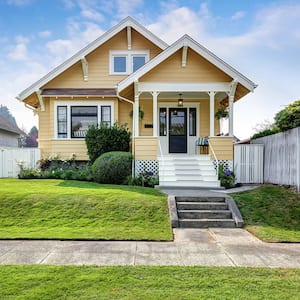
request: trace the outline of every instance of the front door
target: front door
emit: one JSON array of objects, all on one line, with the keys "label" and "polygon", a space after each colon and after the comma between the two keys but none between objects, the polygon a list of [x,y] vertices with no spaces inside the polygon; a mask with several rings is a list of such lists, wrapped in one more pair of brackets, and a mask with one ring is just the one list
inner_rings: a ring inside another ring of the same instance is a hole
[{"label": "front door", "polygon": [[170,108],[169,111],[169,153],[187,153],[187,109],[185,108]]}]

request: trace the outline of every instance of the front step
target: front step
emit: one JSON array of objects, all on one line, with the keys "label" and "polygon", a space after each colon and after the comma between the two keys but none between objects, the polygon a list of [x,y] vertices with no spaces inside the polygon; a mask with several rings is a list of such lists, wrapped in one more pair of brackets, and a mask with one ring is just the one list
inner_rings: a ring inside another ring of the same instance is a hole
[{"label": "front step", "polygon": [[235,223],[233,219],[180,219],[179,222],[179,227],[182,228],[211,228],[209,227],[218,228],[234,228],[236,227]]},{"label": "front step", "polygon": [[178,215],[180,219],[231,219],[231,213],[228,209],[226,210],[201,210],[195,209],[197,210],[178,210]]},{"label": "front step", "polygon": [[174,197],[169,197],[169,203],[172,225],[173,227],[190,228],[206,228],[213,227],[227,228],[242,227],[242,219],[238,210],[232,198],[228,196],[214,196],[200,197],[182,196]]}]

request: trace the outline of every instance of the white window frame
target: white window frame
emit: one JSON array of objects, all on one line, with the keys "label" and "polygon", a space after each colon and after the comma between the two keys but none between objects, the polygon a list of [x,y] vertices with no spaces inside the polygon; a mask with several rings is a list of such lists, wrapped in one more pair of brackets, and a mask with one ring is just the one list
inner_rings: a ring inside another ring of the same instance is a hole
[{"label": "white window frame", "polygon": [[[133,73],[133,57],[145,57],[145,65],[149,60],[149,50],[130,50],[126,51],[122,50],[111,50],[109,53],[109,63],[110,75],[127,75]],[[114,69],[114,57],[125,57],[126,59],[126,71],[124,72],[115,72]]]},{"label": "white window frame", "polygon": [[[98,125],[101,121],[101,107],[104,106],[110,106],[111,108],[111,125],[113,125],[114,121],[114,102],[113,100],[101,101],[97,100],[93,101],[77,100],[79,101],[64,101],[56,100],[58,101],[54,101],[54,139],[61,140],[76,140],[85,139],[83,138],[77,138],[79,137],[73,138],[71,136],[71,107],[74,106],[97,106],[97,109]],[[57,107],[60,106],[67,106],[67,138],[59,138],[58,136],[57,111]]]}]

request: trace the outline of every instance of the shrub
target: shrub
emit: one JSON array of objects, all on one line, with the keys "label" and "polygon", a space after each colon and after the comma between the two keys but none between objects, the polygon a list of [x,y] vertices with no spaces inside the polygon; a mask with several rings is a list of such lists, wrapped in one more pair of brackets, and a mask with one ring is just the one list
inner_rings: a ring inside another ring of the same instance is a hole
[{"label": "shrub", "polygon": [[219,167],[218,171],[218,175],[221,185],[222,186],[226,188],[231,188],[235,186],[235,177],[234,173],[227,168],[222,164],[220,164]]},{"label": "shrub", "polygon": [[87,132],[85,139],[88,151],[88,153],[91,163],[92,163],[100,156],[104,153],[113,151],[117,151],[128,152],[130,147],[130,137],[131,135],[126,125],[118,125],[116,122],[113,126],[109,126],[106,124],[102,123],[97,126],[90,126]]},{"label": "shrub", "polygon": [[281,130],[279,131],[284,131],[300,126],[300,100],[298,100],[293,103],[289,105],[275,115],[275,122],[276,126]]},{"label": "shrub", "polygon": [[18,178],[21,179],[39,179],[41,175],[41,174],[38,170],[29,168],[29,169],[23,167],[21,168],[20,169],[20,173],[19,171]]},{"label": "shrub", "polygon": [[126,182],[126,184],[135,186],[154,187],[154,186],[159,184],[159,180],[158,175],[155,174],[151,171],[146,171],[134,177],[127,177]]},{"label": "shrub", "polygon": [[131,174],[132,158],[132,154],[128,152],[113,151],[115,152],[108,152],[103,154],[96,159],[92,166],[92,172],[94,180],[99,183],[103,183],[120,184],[124,183],[127,177]]},{"label": "shrub", "polygon": [[275,127],[271,129],[267,129],[254,134],[251,138],[251,139],[255,139],[266,136],[278,133],[279,132],[280,132],[279,128]]}]

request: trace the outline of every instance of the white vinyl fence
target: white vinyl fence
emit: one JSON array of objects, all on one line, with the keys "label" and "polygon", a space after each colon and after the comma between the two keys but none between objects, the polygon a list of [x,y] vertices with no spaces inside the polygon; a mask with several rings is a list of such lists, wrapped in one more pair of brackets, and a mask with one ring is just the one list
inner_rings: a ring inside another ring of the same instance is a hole
[{"label": "white vinyl fence", "polygon": [[258,145],[250,144],[238,144],[234,146],[234,172],[236,176],[236,183],[245,183],[247,184],[252,183],[263,183],[264,178],[263,174],[264,160],[264,145],[256,144]]},{"label": "white vinyl fence", "polygon": [[264,182],[269,183],[287,185],[295,186],[300,192],[300,127],[298,127],[287,131],[264,137],[253,140],[252,143],[259,144],[264,144]]},{"label": "white vinyl fence", "polygon": [[40,159],[40,150],[37,148],[20,148],[4,147],[0,147],[0,178],[5,177],[17,177],[18,173],[19,173],[20,169],[19,165],[21,164],[27,168],[36,168],[37,161]]}]

